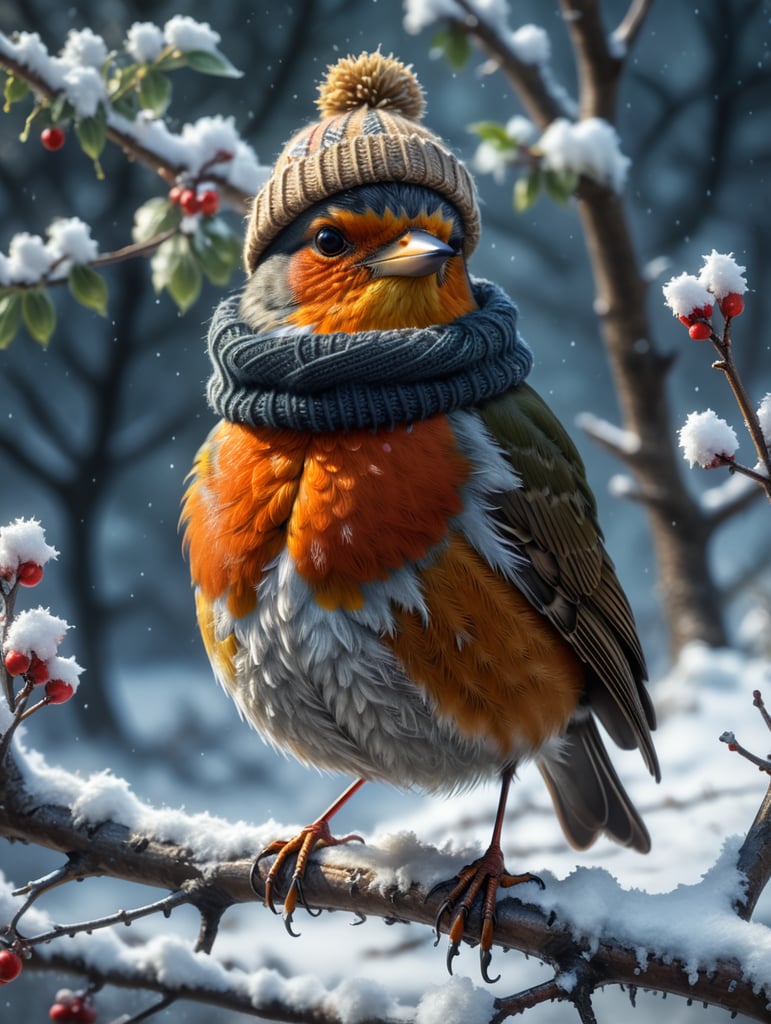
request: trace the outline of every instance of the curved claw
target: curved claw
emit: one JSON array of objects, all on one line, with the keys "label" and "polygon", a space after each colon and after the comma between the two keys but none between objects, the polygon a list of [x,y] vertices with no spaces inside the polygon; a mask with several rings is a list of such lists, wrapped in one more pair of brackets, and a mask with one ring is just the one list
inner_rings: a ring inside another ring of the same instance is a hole
[{"label": "curved claw", "polygon": [[458,942],[449,942],[446,958],[446,965],[448,972],[451,976],[453,975],[452,964],[453,959],[458,956],[460,951]]},{"label": "curved claw", "polygon": [[290,911],[284,915],[283,922],[286,930],[289,935],[294,938],[300,938],[301,933],[294,931],[292,927],[294,912]]},{"label": "curved claw", "polygon": [[[450,910],[451,905],[449,899],[445,899],[440,905],[435,916],[433,926],[436,936],[434,946],[438,945],[439,941],[441,940],[440,921],[444,914]],[[434,887],[433,892],[438,887]]]},{"label": "curved claw", "polygon": [[320,916],[322,912],[321,908],[312,908],[305,899],[302,877],[297,876],[293,878],[292,886],[296,892],[296,897],[297,901],[311,917],[316,917]]},{"label": "curved claw", "polygon": [[483,979],[486,983],[491,984],[495,983],[500,980],[501,975],[500,974],[494,978],[489,977],[488,971],[492,958],[491,950],[487,949],[483,949],[480,945],[480,971]]}]

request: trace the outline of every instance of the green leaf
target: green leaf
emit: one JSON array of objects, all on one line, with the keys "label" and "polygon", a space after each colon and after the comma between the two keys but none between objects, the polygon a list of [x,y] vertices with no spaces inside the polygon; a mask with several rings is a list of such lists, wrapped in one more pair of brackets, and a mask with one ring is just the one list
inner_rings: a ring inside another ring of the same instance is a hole
[{"label": "green leaf", "polygon": [[475,122],[470,127],[470,131],[476,134],[484,141],[490,142],[498,149],[502,151],[508,151],[517,149],[517,143],[507,134],[505,126],[497,122],[489,121]]},{"label": "green leaf", "polygon": [[111,103],[113,111],[130,120],[134,120],[137,112],[136,101],[133,96],[128,95],[119,97]]},{"label": "green leaf", "polygon": [[535,171],[530,174],[519,178],[516,182],[514,188],[513,201],[515,210],[520,213],[525,211],[533,205],[539,196],[542,182],[542,176],[539,171]]},{"label": "green leaf", "polygon": [[12,104],[24,98],[29,93],[29,88],[26,81],[9,73],[6,78],[4,86],[4,90],[5,104],[3,109],[6,113],[10,111]]},{"label": "green leaf", "polygon": [[197,231],[193,241],[193,250],[204,273],[211,283],[220,286],[227,285],[233,271],[241,264],[242,250],[242,241],[220,218],[216,218]]},{"label": "green leaf", "polygon": [[547,192],[551,198],[563,205],[567,203],[574,193],[578,184],[578,175],[570,169],[558,172],[552,171],[546,171],[544,174],[544,184]]},{"label": "green leaf", "polygon": [[20,316],[20,297],[18,293],[13,292],[0,296],[0,349],[6,348],[11,342],[18,331]]},{"label": "green leaf", "polygon": [[204,74],[221,77],[236,78],[242,77],[243,72],[238,69],[222,54],[218,51],[190,51],[183,54],[184,63],[193,70]]},{"label": "green leaf", "polygon": [[103,277],[91,267],[81,264],[75,264],[69,273],[68,282],[70,290],[73,296],[81,305],[94,310],[102,316],[106,315],[107,309],[108,292],[106,283]]},{"label": "green leaf", "polygon": [[100,105],[95,116],[80,119],[75,123],[76,133],[83,151],[94,161],[97,177],[104,178],[99,161],[106,139],[106,116],[104,110]]},{"label": "green leaf", "polygon": [[451,69],[456,70],[462,70],[466,65],[471,57],[472,47],[467,35],[460,26],[453,24],[440,31],[434,38],[432,43],[433,47],[441,51]]},{"label": "green leaf", "polygon": [[149,67],[139,78],[138,85],[139,102],[143,109],[148,109],[160,116],[164,114],[171,100],[172,87],[168,77],[161,71]]},{"label": "green leaf", "polygon": [[166,288],[182,313],[186,312],[199,296],[202,285],[202,273],[187,237],[182,235],[175,235],[160,246],[151,260],[153,285],[157,293]]},{"label": "green leaf", "polygon": [[153,197],[140,206],[135,212],[132,233],[132,237],[135,242],[141,244],[149,241],[162,233],[178,226],[182,216],[178,206],[174,205],[165,197]]},{"label": "green leaf", "polygon": [[56,326],[56,313],[54,305],[47,292],[44,288],[36,288],[23,292],[21,304],[23,322],[33,338],[42,345],[46,346]]}]

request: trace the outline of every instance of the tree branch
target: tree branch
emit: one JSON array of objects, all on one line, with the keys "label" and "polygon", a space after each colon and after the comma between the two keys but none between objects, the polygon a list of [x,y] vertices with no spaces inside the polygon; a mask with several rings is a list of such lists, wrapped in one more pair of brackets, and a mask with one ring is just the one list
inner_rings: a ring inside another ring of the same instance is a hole
[{"label": "tree branch", "polygon": [[457,22],[460,27],[475,39],[482,50],[497,63],[502,72],[517,92],[528,114],[541,130],[545,129],[551,121],[558,117],[566,116],[567,112],[547,82],[539,65],[522,62],[507,41],[480,16],[468,0],[457,0],[458,5],[468,14],[466,20]]},{"label": "tree branch", "polygon": [[[109,113],[105,136],[114,144],[120,147],[130,159],[136,160],[157,174],[169,185],[173,185],[179,174],[186,170],[185,166],[172,164],[161,155],[142,145],[128,132],[110,123]],[[48,102],[55,100],[59,94],[44,78],[28,67],[0,50],[0,67],[26,82],[33,92]],[[214,171],[207,171],[207,180],[215,184],[222,197],[236,210],[245,214],[249,208],[253,197],[239,189]]]},{"label": "tree branch", "polygon": [[[556,989],[539,986],[513,997],[512,1010],[541,1000],[546,992],[575,1003],[585,1021],[591,1020],[588,994],[607,984],[640,985],[683,996],[766,1020],[771,980],[746,979],[738,959],[727,949],[709,971],[686,968],[673,949],[645,950],[644,961],[640,944],[618,937],[611,921],[602,934],[576,939],[575,925],[536,905],[508,897],[497,904],[495,941],[498,946],[516,949],[545,961],[555,969]],[[9,839],[33,843],[76,857],[78,876],[105,875],[169,890],[174,901],[191,902],[201,910],[203,926],[198,948],[211,948],[221,912],[232,904],[256,901],[250,882],[254,850],[246,850],[236,858],[212,864],[174,838],[160,839],[113,820],[93,825],[76,821],[69,808],[53,804],[28,789],[14,760],[9,759],[0,814],[0,834]],[[385,882],[386,860],[376,848],[364,847],[352,864],[349,852],[328,851],[321,862],[312,861],[305,878],[304,893],[310,906],[432,926],[444,893],[426,896],[436,874],[437,851],[426,851],[425,873],[406,888]],[[47,965],[76,970],[102,982],[139,987],[261,1015],[272,1014],[276,1020],[308,1020],[336,1024],[336,1018],[321,1007],[304,1017],[288,1014],[287,1007],[245,1008],[237,983],[213,991],[203,986],[171,985],[155,976],[152,967],[112,970],[96,949],[91,963],[88,944],[77,943],[70,953],[35,945],[35,956]],[[753,856],[767,862],[749,836],[742,853],[748,875],[753,871]],[[578,969],[582,995],[559,987],[559,979]],[[480,925],[479,912],[473,912],[467,922],[464,939],[476,944]],[[766,837],[767,815],[760,812],[757,841]],[[263,883],[272,860],[260,861],[258,877]],[[457,866],[453,858],[446,857],[446,874],[452,877]],[[501,1000],[494,1020],[500,1020],[506,1000]],[[279,897],[287,879],[279,879]],[[618,888],[619,906],[626,894]],[[188,821],[185,834],[195,833]]]},{"label": "tree branch", "polygon": [[614,38],[628,50],[636,40],[653,5],[654,0],[633,0],[624,17],[613,34]]}]

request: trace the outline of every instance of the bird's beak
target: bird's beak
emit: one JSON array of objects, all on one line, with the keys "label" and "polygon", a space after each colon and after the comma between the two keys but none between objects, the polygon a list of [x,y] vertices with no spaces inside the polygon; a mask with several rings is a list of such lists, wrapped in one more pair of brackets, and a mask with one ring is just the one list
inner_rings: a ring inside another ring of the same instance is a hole
[{"label": "bird's beak", "polygon": [[438,272],[449,258],[457,254],[457,250],[425,230],[411,229],[363,261],[363,265],[369,268],[374,278],[391,276],[414,277],[422,277]]}]

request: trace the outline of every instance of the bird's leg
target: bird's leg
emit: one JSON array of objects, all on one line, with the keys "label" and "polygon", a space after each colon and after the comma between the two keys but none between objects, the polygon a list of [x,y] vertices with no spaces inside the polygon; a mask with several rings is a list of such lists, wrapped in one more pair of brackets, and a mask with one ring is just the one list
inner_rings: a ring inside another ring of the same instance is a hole
[{"label": "bird's leg", "polygon": [[449,943],[446,962],[449,973],[452,974],[452,961],[458,954],[468,916],[476,899],[481,894],[482,925],[480,939],[480,959],[482,976],[487,983],[498,981],[498,977],[491,979],[488,974],[495,924],[495,910],[498,887],[506,888],[526,882],[534,881],[543,889],[543,882],[538,876],[528,873],[513,875],[506,871],[501,846],[501,834],[507,799],[514,770],[514,765],[508,765],[501,771],[501,788],[491,841],[484,855],[460,871],[456,877],[449,882],[441,882],[430,891],[429,896],[441,888],[454,882],[454,886],[438,908],[434,923],[438,942],[440,938],[440,925],[442,917],[447,914],[449,918]]},{"label": "bird's leg", "polygon": [[298,934],[292,931],[292,918],[298,901],[309,913],[313,914],[303,895],[303,880],[310,855],[317,848],[340,845],[353,841],[364,842],[363,838],[355,833],[338,839],[332,835],[329,826],[330,820],[365,782],[365,779],[358,779],[349,786],[330,806],[321,816],[287,841],[277,840],[262,850],[252,866],[249,882],[256,895],[260,895],[256,882],[260,861],[267,856],[276,855],[264,882],[264,905],[276,913],[273,896],[273,886],[278,875],[289,857],[296,853],[295,865],[291,882],[284,900],[284,921],[288,932],[293,935]]}]

